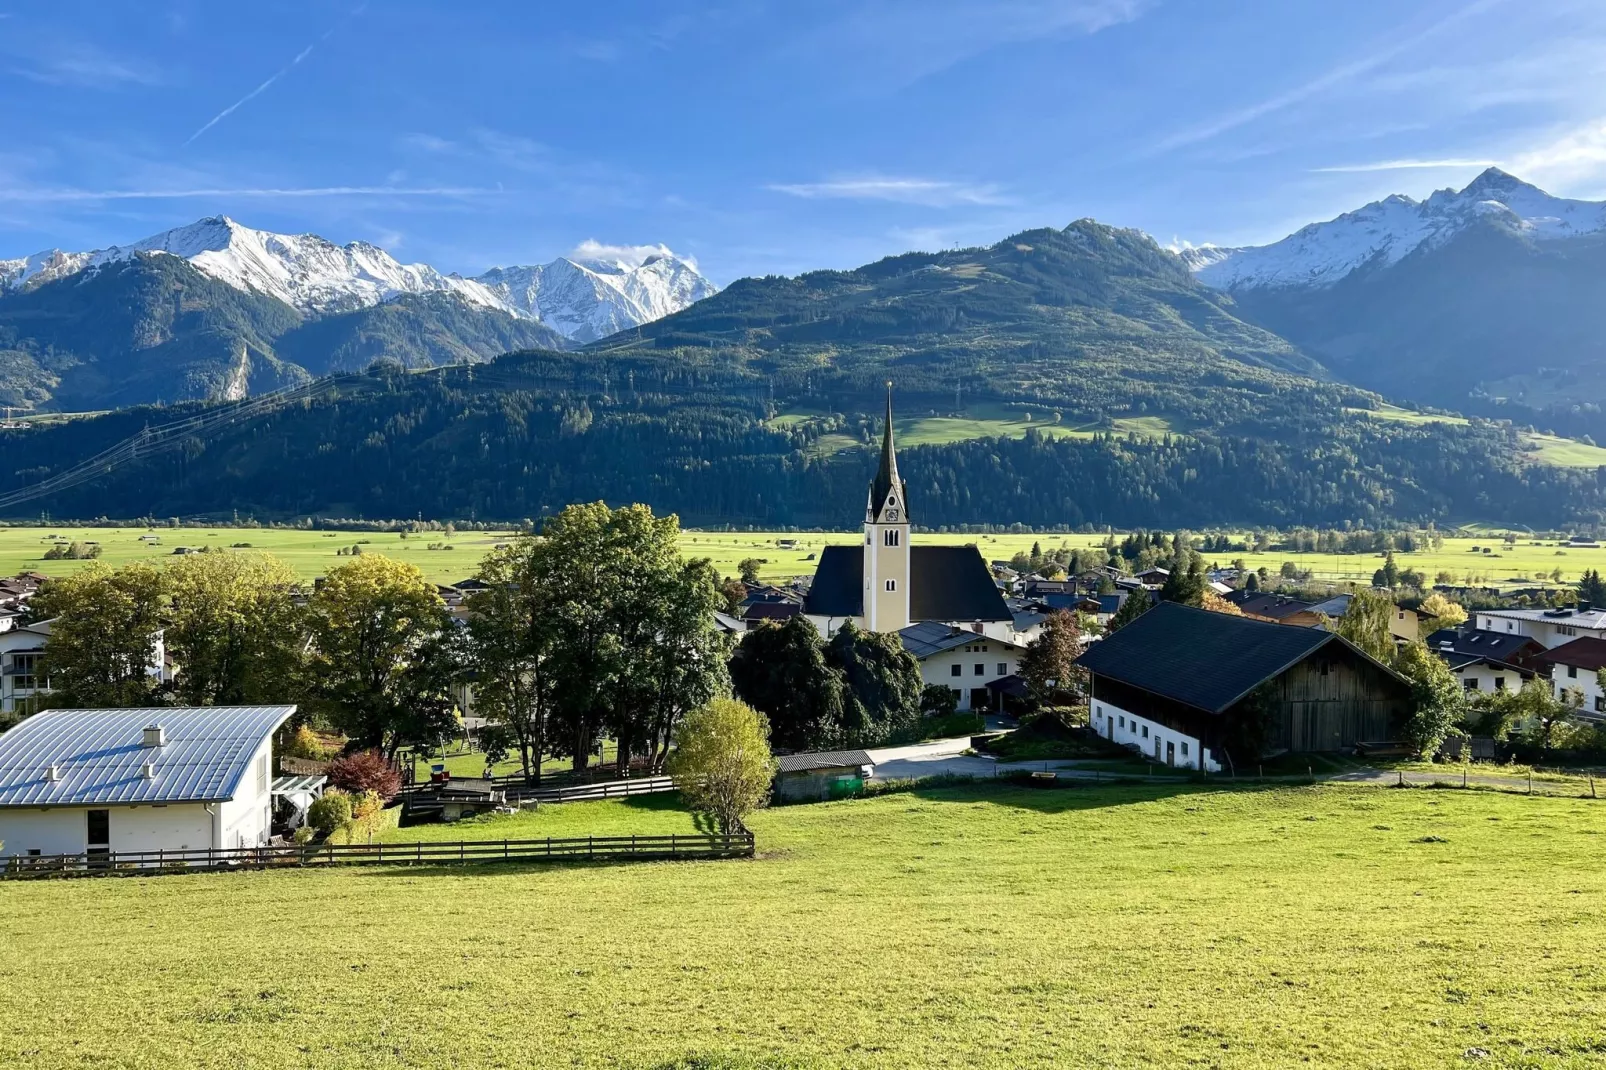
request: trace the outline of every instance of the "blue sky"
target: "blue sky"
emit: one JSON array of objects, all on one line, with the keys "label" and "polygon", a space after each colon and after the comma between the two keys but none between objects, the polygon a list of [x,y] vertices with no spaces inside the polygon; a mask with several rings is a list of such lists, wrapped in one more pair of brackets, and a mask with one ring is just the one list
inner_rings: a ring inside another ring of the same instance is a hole
[{"label": "blue sky", "polygon": [[669,244],[723,285],[740,275],[850,266],[905,249],[991,242],[1016,230],[1090,216],[1171,239],[1230,244],[1265,241],[1394,191],[1423,196],[1497,163],[1560,194],[1606,199],[1606,4],[1598,0],[868,0],[577,3],[408,0],[230,3],[0,0],[0,255],[103,247],[221,212],[256,227],[378,242],[403,259],[474,274],[496,264],[544,262],[584,242]]}]

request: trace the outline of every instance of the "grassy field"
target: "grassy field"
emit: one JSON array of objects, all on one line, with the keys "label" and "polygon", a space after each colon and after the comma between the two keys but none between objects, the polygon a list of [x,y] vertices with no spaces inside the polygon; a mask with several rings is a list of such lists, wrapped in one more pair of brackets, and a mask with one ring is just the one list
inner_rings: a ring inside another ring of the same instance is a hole
[{"label": "grassy field", "polygon": [[594,802],[547,805],[513,815],[490,815],[449,823],[434,823],[387,830],[374,838],[385,843],[418,842],[454,842],[462,840],[507,840],[602,836],[693,834],[712,831],[684,809],[676,792]]},{"label": "grassy field", "polygon": [[[97,541],[103,548],[102,560],[113,565],[135,560],[168,561],[177,545],[229,547],[241,542],[281,557],[307,580],[345,560],[335,550],[360,543],[363,549],[413,562],[436,582],[449,583],[473,575],[481,558],[496,544],[518,537],[511,532],[433,533],[401,539],[397,534],[305,531],[284,529],[178,528],[27,528],[0,528],[0,576],[28,569],[63,575],[84,566],[82,561],[44,560],[42,554],[57,541]],[[1396,555],[1400,568],[1417,568],[1431,580],[1441,571],[1449,571],[1456,582],[1495,586],[1533,585],[1559,567],[1565,584],[1574,583],[1585,568],[1606,569],[1606,547],[1581,548],[1524,538],[1508,549],[1493,532],[1486,538],[1446,539],[1441,550]],[[763,578],[778,580],[812,573],[819,550],[830,544],[856,544],[863,536],[857,532],[824,533],[724,532],[685,531],[680,542],[684,554],[711,558],[723,574],[736,574],[741,559],[759,558]],[[1383,559],[1378,555],[1295,554],[1277,552],[1208,555],[1221,565],[1241,556],[1252,567],[1278,572],[1283,562],[1291,560],[1323,581],[1368,583]],[[1103,545],[1104,534],[1018,534],[974,535],[921,533],[914,537],[923,544],[977,545],[986,560],[1007,559],[1037,543],[1045,550]],[[428,550],[430,543],[450,544],[451,550]],[[148,533],[160,537],[156,544],[139,541]]]},{"label": "grassy field", "polygon": [[1036,790],[982,785],[766,811],[753,818],[761,857],[737,862],[280,872],[0,884],[0,1063],[22,1066],[349,1067],[979,1067],[1598,1066],[1605,1057],[1606,947],[1606,806],[1583,801],[1458,792],[1330,787],[1226,791],[1153,786]]},{"label": "grassy field", "polygon": [[[967,407],[962,415],[936,416],[907,416],[895,419],[894,428],[900,446],[939,445],[990,437],[1020,438],[1033,428],[1051,437],[1091,438],[1101,428],[1098,424],[1075,425],[1060,422],[1062,414],[1052,409],[1039,406],[984,403]],[[1114,419],[1110,429],[1116,432],[1157,438],[1177,430],[1166,416],[1151,415]],[[863,446],[861,441],[849,434],[831,433],[818,437],[814,447],[816,452],[824,454]],[[794,427],[825,415],[819,411],[799,410],[776,416],[770,423],[779,428]]]},{"label": "grassy field", "polygon": [[[1552,435],[1535,433],[1522,436],[1528,459],[1537,463],[1561,467],[1595,467],[1606,465],[1606,448]],[[1352,409],[1346,411],[1377,419],[1416,424],[1441,423],[1464,426],[1469,422],[1465,417],[1424,413],[1386,405],[1374,410]]]}]

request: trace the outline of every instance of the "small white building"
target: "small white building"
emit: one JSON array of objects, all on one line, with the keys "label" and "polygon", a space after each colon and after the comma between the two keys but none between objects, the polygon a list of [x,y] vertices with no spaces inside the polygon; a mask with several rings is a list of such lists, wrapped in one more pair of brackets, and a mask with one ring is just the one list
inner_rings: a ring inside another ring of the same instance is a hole
[{"label": "small white building", "polygon": [[1476,610],[1474,617],[1475,625],[1478,630],[1525,636],[1533,639],[1546,648],[1554,648],[1581,637],[1606,638],[1606,611],[1595,609],[1576,610],[1569,609],[1536,610],[1497,609],[1493,610]]},{"label": "small white building", "polygon": [[990,709],[991,699],[988,685],[1018,673],[1025,647],[975,631],[932,622],[923,622],[902,629],[898,634],[905,648],[919,660],[924,684],[946,686],[957,693],[959,710],[982,712]]},{"label": "small white building", "polygon": [[296,710],[295,705],[238,707],[47,710],[27,718],[0,736],[0,857],[244,848],[269,842],[272,798],[272,735]]}]

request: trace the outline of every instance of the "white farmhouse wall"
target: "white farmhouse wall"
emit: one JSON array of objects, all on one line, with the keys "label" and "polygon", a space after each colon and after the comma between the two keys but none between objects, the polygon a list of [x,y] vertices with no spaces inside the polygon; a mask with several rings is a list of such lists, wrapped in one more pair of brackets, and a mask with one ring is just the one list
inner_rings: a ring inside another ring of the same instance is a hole
[{"label": "white farmhouse wall", "polygon": [[271,822],[272,741],[270,737],[263,741],[245,771],[232,798],[220,804],[220,841],[213,846],[229,849],[258,846],[268,842]]},{"label": "white farmhouse wall", "polygon": [[[214,820],[203,803],[174,803],[165,805],[149,804],[108,808],[110,847],[112,853],[185,849],[190,850],[203,850],[213,846]],[[82,822],[87,823],[84,808],[72,808]]]},{"label": "white farmhouse wall", "polygon": [[76,808],[0,808],[0,857],[28,855],[32,850],[46,855],[83,853],[87,844],[87,819],[85,810]]},{"label": "white farmhouse wall", "polygon": [[[1016,674],[1022,650],[1007,643],[977,635],[975,641],[930,656],[921,662],[922,682],[947,687],[958,692],[960,711],[972,710],[971,689],[983,688],[992,682]],[[978,666],[983,670],[979,674],[976,670]]]},{"label": "white farmhouse wall", "polygon": [[1528,636],[1548,649],[1557,647],[1580,637],[1606,638],[1606,630],[1579,625],[1578,618],[1560,618],[1555,620],[1545,619],[1530,619],[1479,612],[1475,618],[1477,629],[1502,634]]},{"label": "white farmhouse wall", "polygon": [[[1554,663],[1551,667],[1551,680],[1554,697],[1561,699],[1565,690],[1578,691],[1583,697],[1580,713],[1593,718],[1606,714],[1606,696],[1599,685],[1597,676],[1594,671]],[[1569,676],[1569,669],[1575,674]]]},{"label": "white farmhouse wall", "polygon": [[1480,662],[1471,664],[1452,671],[1466,690],[1484,693],[1507,689],[1520,690],[1523,683],[1521,673],[1511,668],[1499,668]]},{"label": "white farmhouse wall", "polygon": [[[1091,726],[1096,733],[1117,744],[1133,748],[1144,756],[1165,763],[1169,753],[1173,764],[1180,768],[1200,769],[1202,760],[1204,771],[1219,772],[1221,767],[1215,757],[1195,738],[1145,718],[1140,717],[1101,699],[1092,702]],[[1168,742],[1173,749],[1167,752]]]}]

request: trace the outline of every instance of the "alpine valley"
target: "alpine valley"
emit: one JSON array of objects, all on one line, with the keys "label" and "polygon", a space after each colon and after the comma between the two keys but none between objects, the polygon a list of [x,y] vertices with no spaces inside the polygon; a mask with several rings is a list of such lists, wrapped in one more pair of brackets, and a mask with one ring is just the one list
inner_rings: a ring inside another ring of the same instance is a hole
[{"label": "alpine valley", "polygon": [[[1484,522],[1556,527],[1606,520],[1606,418],[1606,356],[1597,345],[1606,312],[1606,209],[1556,198],[1494,170],[1460,191],[1382,201],[1262,248],[1166,250],[1145,234],[1089,221],[1018,233],[987,247],[898,255],[852,270],[739,280],[719,293],[670,254],[599,265],[579,259],[462,278],[400,265],[374,248],[259,235],[220,219],[196,225],[229,239],[152,238],[148,249],[39,257],[10,267],[16,292],[0,301],[13,366],[59,377],[38,389],[65,409],[68,399],[226,398],[333,372],[280,400],[198,400],[1,431],[0,510],[80,516],[406,516],[531,519],[576,500],[642,501],[694,524],[842,527],[871,470],[886,380],[895,381],[901,461],[915,522],[935,529],[963,525],[1264,526]],[[161,390],[163,369],[183,365],[194,386]]]},{"label": "alpine valley", "polygon": [[663,248],[627,252],[598,246],[545,265],[496,268],[473,280],[418,264],[404,265],[375,245],[359,242],[341,246],[314,235],[285,235],[256,231],[220,215],[127,245],[79,254],[54,250],[0,263],[0,404],[16,409],[91,410],[162,401],[233,400],[386,360],[413,369],[486,360],[501,353],[530,348],[566,349],[677,311],[716,290],[691,264]]}]

